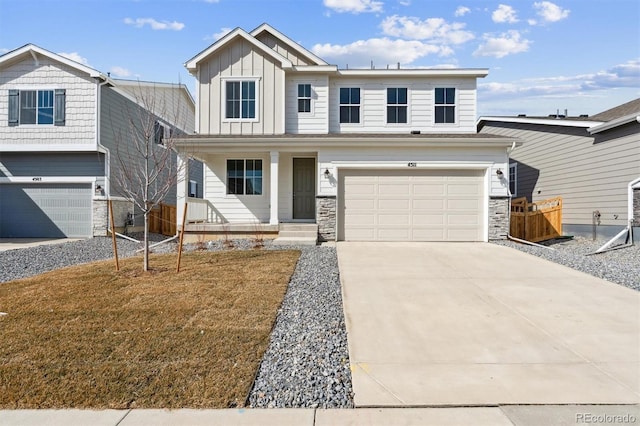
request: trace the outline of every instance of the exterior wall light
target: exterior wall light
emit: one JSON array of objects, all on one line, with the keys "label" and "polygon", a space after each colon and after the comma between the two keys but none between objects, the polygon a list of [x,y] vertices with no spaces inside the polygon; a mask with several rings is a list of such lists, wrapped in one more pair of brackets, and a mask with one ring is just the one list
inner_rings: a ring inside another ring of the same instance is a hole
[{"label": "exterior wall light", "polygon": [[327,178],[328,179],[330,175],[330,171],[327,169],[325,169],[324,174],[325,178]]},{"label": "exterior wall light", "polygon": [[496,174],[500,179],[503,175],[503,173],[501,169],[499,169],[501,168],[497,169]]}]

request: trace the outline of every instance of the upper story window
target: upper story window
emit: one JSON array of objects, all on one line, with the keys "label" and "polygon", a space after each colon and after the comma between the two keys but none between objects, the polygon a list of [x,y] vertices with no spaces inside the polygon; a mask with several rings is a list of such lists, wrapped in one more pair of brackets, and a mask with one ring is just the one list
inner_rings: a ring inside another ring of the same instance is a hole
[{"label": "upper story window", "polygon": [[360,88],[340,88],[340,123],[360,123]]},{"label": "upper story window", "polygon": [[298,84],[298,113],[311,113],[311,84]]},{"label": "upper story window", "polygon": [[64,89],[57,89],[55,90],[9,90],[8,121],[8,126],[29,125],[48,125],[65,126],[65,113],[66,93]]},{"label": "upper story window", "polygon": [[407,110],[408,106],[407,93],[407,88],[387,88],[387,123],[407,123]]},{"label": "upper story window", "polygon": [[165,137],[167,136],[171,137],[171,136],[164,125],[157,121],[154,124],[154,130],[153,139],[155,144],[163,145]]},{"label": "upper story window", "polygon": [[256,119],[256,80],[243,80],[241,81],[226,81],[226,107],[225,117],[228,119]]},{"label": "upper story window", "polygon": [[435,88],[435,123],[455,123],[456,88]]},{"label": "upper story window", "polygon": [[227,194],[244,195],[262,195],[263,172],[262,159],[227,159]]}]

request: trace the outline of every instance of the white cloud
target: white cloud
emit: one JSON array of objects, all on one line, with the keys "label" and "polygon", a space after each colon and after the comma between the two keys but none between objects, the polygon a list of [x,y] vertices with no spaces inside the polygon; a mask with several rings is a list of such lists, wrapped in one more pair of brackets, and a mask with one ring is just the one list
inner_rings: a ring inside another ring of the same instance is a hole
[{"label": "white cloud", "polygon": [[454,14],[457,17],[461,17],[471,12],[470,8],[463,6],[459,6],[456,10]]},{"label": "white cloud", "polygon": [[204,40],[212,40],[216,41],[220,39],[233,30],[230,28],[224,27],[222,28],[221,28],[219,32],[213,33],[212,35],[208,36],[205,37]]},{"label": "white cloud", "polygon": [[118,66],[112,66],[110,70],[110,74],[115,77],[125,78],[133,76],[132,75],[132,74],[128,69]]},{"label": "white cloud", "polygon": [[390,36],[416,40],[427,40],[444,44],[462,44],[475,38],[473,33],[465,30],[465,23],[447,23],[443,18],[429,18],[423,21],[415,17],[405,17],[394,15],[384,19],[381,25],[384,34]]},{"label": "white cloud", "polygon": [[75,52],[68,53],[64,52],[60,52],[59,55],[84,65],[89,66],[88,60],[84,57],[82,57],[79,53]]},{"label": "white cloud", "polygon": [[5,48],[0,48],[0,54],[3,54],[9,52],[9,49]]},{"label": "white cloud", "polygon": [[125,18],[124,23],[128,25],[132,25],[138,28],[148,25],[154,30],[170,30],[179,31],[183,29],[185,25],[182,23],[175,21],[171,22],[167,21],[158,21],[152,18],[136,18],[135,20],[130,18]]},{"label": "white cloud", "polygon": [[496,37],[486,33],[483,37],[484,41],[473,54],[475,56],[492,56],[497,58],[501,58],[511,54],[521,53],[527,51],[531,43],[528,39],[523,39],[518,31],[511,30]]},{"label": "white cloud", "polygon": [[339,13],[343,13],[347,12],[356,14],[363,13],[377,13],[383,11],[383,2],[375,0],[323,0],[324,6]]},{"label": "white cloud", "polygon": [[384,68],[388,65],[394,66],[398,61],[404,66],[428,55],[435,54],[442,56],[450,56],[453,52],[449,47],[435,44],[429,44],[414,40],[392,40],[388,38],[375,38],[366,40],[361,40],[345,45],[317,44],[312,47],[312,52],[332,63],[347,65],[351,68],[368,68],[372,61],[377,68]]},{"label": "white cloud", "polygon": [[411,4],[411,0],[399,0],[399,4],[403,6],[410,6]]},{"label": "white cloud", "polygon": [[511,24],[519,22],[516,11],[512,7],[508,5],[500,4],[496,10],[492,14],[492,20],[497,23],[509,23]]},{"label": "white cloud", "polygon": [[[561,7],[551,2],[547,1],[540,2],[536,2],[532,5],[536,10],[537,15],[542,18],[543,23],[548,23],[557,22],[566,18],[569,16],[570,10],[561,8]],[[529,20],[529,24],[533,25],[537,24],[537,20]]]},{"label": "white cloud", "polygon": [[219,3],[220,0],[204,0],[205,3]]}]

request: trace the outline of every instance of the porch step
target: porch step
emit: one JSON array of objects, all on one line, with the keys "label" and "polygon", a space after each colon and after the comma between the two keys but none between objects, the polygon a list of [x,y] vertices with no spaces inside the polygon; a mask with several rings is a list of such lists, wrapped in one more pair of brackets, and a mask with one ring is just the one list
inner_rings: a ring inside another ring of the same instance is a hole
[{"label": "porch step", "polygon": [[280,224],[280,229],[277,238],[273,240],[273,245],[317,245],[317,238],[318,228],[317,224]]}]

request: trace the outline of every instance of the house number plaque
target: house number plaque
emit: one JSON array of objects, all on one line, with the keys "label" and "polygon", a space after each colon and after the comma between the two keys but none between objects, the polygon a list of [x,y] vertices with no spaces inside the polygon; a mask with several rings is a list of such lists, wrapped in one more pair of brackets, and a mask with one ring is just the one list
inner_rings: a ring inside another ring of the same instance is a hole
[{"label": "house number plaque", "polygon": [[38,182],[42,181],[42,177],[34,177],[33,179],[32,177],[32,181],[37,182]]},{"label": "house number plaque", "polygon": [[417,163],[415,162],[408,162],[407,165],[409,167],[417,167]]}]

